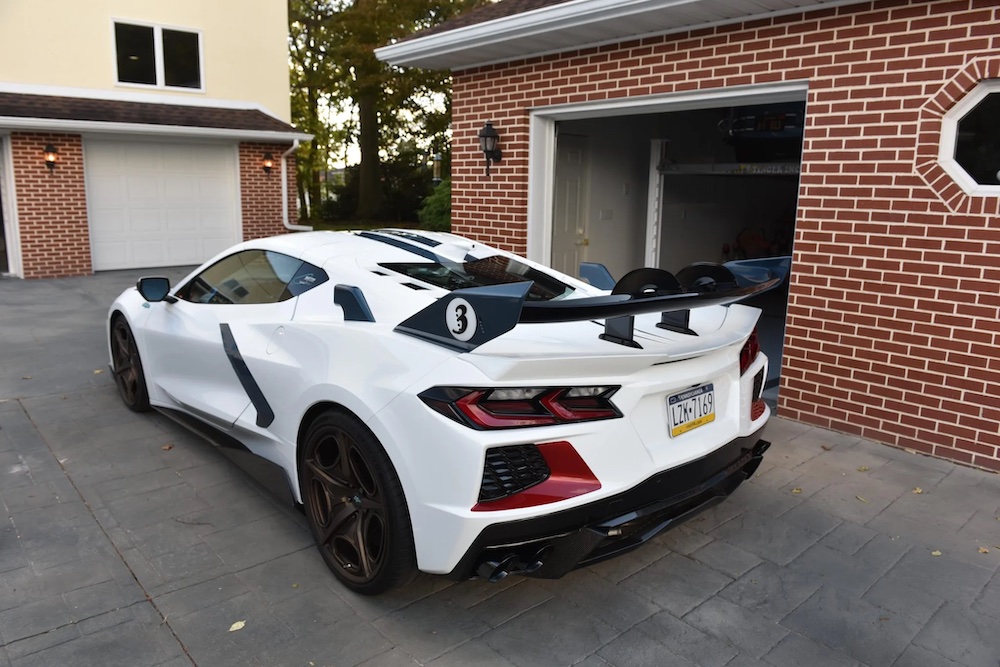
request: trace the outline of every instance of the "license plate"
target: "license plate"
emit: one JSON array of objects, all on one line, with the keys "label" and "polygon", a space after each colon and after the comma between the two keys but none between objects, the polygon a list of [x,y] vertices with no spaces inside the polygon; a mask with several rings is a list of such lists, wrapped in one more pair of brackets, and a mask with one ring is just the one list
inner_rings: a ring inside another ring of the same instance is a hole
[{"label": "license plate", "polygon": [[714,386],[710,383],[675,394],[668,397],[668,417],[671,437],[675,437],[715,420]]}]

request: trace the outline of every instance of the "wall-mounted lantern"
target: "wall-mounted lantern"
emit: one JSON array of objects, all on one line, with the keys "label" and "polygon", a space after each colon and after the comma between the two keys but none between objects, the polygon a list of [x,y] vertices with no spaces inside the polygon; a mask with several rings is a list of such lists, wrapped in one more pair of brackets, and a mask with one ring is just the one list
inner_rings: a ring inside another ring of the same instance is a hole
[{"label": "wall-mounted lantern", "polygon": [[486,162],[486,175],[490,176],[490,168],[491,164],[502,161],[502,151],[498,148],[499,142],[499,134],[493,127],[492,122],[488,120],[478,134],[480,149],[484,154]]},{"label": "wall-mounted lantern", "polygon": [[273,168],[274,164],[273,155],[269,152],[265,152],[263,156],[262,163],[262,168],[265,174],[270,174]]},{"label": "wall-mounted lantern", "polygon": [[53,144],[48,144],[43,148],[44,156],[44,162],[50,173],[54,171],[59,158],[59,154],[57,149]]}]

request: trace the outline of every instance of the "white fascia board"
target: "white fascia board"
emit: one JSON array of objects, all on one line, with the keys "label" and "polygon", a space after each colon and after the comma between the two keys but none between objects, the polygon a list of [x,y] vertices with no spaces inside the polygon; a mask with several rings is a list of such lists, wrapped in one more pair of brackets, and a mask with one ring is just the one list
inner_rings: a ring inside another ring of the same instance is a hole
[{"label": "white fascia board", "polygon": [[24,94],[125,102],[174,106],[216,108],[239,110],[257,110],[282,122],[286,122],[259,103],[241,100],[232,100],[197,97],[188,98],[180,95],[167,95],[163,93],[102,90],[71,87],[51,86],[5,82],[0,81],[0,93]]},{"label": "white fascia board", "polygon": [[306,133],[184,126],[74,120],[37,118],[12,117],[0,117],[0,131],[45,131],[80,134],[86,133],[117,134],[225,139],[285,143],[311,140],[314,136]]},{"label": "white fascia board", "polygon": [[380,47],[374,50],[377,59],[399,66],[435,67],[429,61],[443,62],[451,57],[447,68],[454,70],[501,63],[524,58],[548,55],[574,49],[596,47],[632,39],[639,39],[743,22],[747,20],[786,15],[861,3],[868,0],[815,0],[791,3],[777,9],[761,6],[759,10],[716,21],[684,25],[674,29],[654,31],[648,33],[615,35],[611,38],[552,49],[541,49],[518,53],[506,58],[481,60],[476,55],[484,46],[532,36],[549,34],[578,27],[598,24],[613,19],[641,15],[699,3],[704,0],[571,0],[565,3],[521,13]]}]

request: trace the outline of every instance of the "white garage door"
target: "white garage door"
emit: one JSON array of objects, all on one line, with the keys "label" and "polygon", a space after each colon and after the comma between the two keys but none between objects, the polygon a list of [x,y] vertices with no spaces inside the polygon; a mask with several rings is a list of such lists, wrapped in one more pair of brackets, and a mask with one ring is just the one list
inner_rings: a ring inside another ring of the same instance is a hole
[{"label": "white garage door", "polygon": [[214,145],[88,140],[85,145],[85,159],[88,211],[90,223],[93,269],[99,270],[199,264],[218,252],[241,240],[238,210],[236,147]]}]

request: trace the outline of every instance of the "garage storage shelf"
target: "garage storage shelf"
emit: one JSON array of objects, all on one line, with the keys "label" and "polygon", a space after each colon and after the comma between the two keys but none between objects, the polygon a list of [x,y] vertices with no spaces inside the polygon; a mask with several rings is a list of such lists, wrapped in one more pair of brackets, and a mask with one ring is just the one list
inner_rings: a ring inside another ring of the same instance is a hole
[{"label": "garage storage shelf", "polygon": [[700,163],[672,164],[657,168],[662,174],[736,176],[798,176],[800,172],[800,164],[796,162],[790,163]]}]

